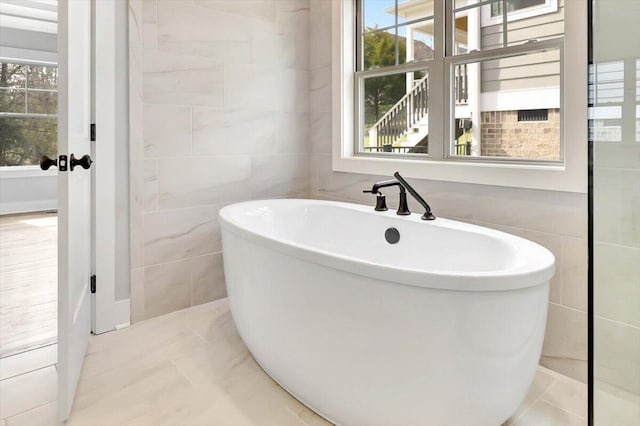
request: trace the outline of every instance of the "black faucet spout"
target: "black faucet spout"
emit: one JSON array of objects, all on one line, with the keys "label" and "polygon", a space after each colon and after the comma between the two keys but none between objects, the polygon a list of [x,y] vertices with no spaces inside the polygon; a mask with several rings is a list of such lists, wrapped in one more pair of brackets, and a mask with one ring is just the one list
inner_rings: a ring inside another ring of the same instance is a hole
[{"label": "black faucet spout", "polygon": [[410,215],[411,213],[408,207],[407,198],[405,188],[396,178],[375,183],[370,190],[363,190],[364,193],[378,194],[375,211],[385,211],[387,210],[385,198],[380,191],[382,188],[394,186],[398,186],[400,193],[398,209],[396,213],[399,215]]},{"label": "black faucet spout", "polygon": [[[435,220],[436,218],[433,214],[429,205],[411,185],[396,171],[394,174],[394,176],[401,184],[416,200],[423,208],[424,206],[425,212],[420,219],[424,220]],[[405,198],[406,200],[406,193]]]},{"label": "black faucet spout", "polygon": [[362,192],[367,193],[371,193],[376,194],[380,192],[380,189],[387,187],[394,186],[398,186],[400,190],[400,192],[405,192],[405,190],[401,183],[397,180],[395,179],[391,179],[389,180],[381,181],[376,183],[372,186],[371,190],[365,190]]}]

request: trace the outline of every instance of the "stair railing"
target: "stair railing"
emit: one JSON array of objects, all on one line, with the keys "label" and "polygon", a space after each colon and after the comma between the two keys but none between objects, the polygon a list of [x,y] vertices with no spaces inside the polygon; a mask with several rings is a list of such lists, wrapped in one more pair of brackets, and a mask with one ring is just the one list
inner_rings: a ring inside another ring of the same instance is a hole
[{"label": "stair railing", "polygon": [[427,115],[428,111],[428,75],[415,83],[413,88],[406,94],[371,127],[368,132],[370,144],[374,142],[375,146],[382,147],[386,146],[390,147],[407,133],[411,127],[415,126],[419,121]]}]

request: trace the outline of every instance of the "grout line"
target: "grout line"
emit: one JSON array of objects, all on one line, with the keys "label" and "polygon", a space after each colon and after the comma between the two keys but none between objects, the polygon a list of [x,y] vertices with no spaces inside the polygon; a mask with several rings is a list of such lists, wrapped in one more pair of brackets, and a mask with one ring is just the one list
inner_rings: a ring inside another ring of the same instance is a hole
[{"label": "grout line", "polygon": [[595,245],[598,246],[609,246],[622,249],[626,249],[636,251],[640,251],[640,247],[636,246],[624,245],[624,244],[606,241],[595,241]]},{"label": "grout line", "polygon": [[536,398],[520,415],[513,419],[513,422],[523,417],[537,402],[541,400],[542,396],[553,386],[561,379],[557,376],[552,383],[541,393],[541,395]]},{"label": "grout line", "polygon": [[599,314],[595,314],[594,316],[601,319],[620,325],[632,328],[636,330],[640,330],[640,326],[632,324],[622,321],[610,318]]},{"label": "grout line", "polygon": [[163,212],[180,211],[208,208],[215,207],[221,208],[231,204],[238,203],[245,201],[249,201],[251,199],[247,198],[248,199],[239,199],[226,202],[222,203],[206,204],[201,204],[188,206],[165,208],[159,210],[149,211],[143,211],[143,215],[163,213]]},{"label": "grout line", "polygon": [[207,256],[219,254],[223,253],[222,249],[221,251],[217,251],[208,253],[200,254],[195,256],[183,258],[182,259],[172,260],[165,262],[155,263],[141,266],[140,268],[145,268],[163,265],[167,265],[175,263],[189,261],[193,259],[196,259],[201,258]]},{"label": "grout line", "polygon": [[57,399],[52,401],[51,401],[28,409],[12,415],[3,419],[4,425],[8,425],[8,420],[28,412],[31,411],[38,409],[51,404],[57,404]]},{"label": "grout line", "polygon": [[287,405],[285,405],[285,408],[297,419],[298,419],[303,425],[308,426],[310,425],[301,418]]},{"label": "grout line", "polygon": [[571,310],[577,312],[584,314],[588,313],[587,312],[573,307],[562,304],[549,301],[549,304],[554,305]]},{"label": "grout line", "polygon": [[[541,399],[541,401],[549,405],[566,413],[570,415],[571,416],[576,417],[582,420],[586,420],[586,418],[578,415],[546,399]],[[546,390],[541,397],[542,398],[547,392]]]}]

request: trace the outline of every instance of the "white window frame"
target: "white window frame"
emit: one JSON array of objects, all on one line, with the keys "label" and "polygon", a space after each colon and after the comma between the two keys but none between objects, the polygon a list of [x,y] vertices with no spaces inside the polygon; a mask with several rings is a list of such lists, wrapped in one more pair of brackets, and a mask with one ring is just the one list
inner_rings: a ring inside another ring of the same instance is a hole
[{"label": "white window frame", "polygon": [[[18,166],[0,166],[0,178],[27,177],[31,177],[54,176],[58,174],[55,168],[45,172],[41,170],[39,165],[22,165]],[[0,55],[0,62],[4,62],[29,66],[47,66],[58,67],[57,62],[49,61],[42,61],[8,58]],[[26,112],[8,112],[0,111],[0,117],[17,118],[32,118],[36,119],[47,118],[56,118],[57,114],[28,113]],[[28,86],[25,86],[25,96],[27,96]],[[57,93],[57,89],[54,91]]]},{"label": "white window frame", "polygon": [[[528,7],[510,12],[507,12],[507,22],[510,22],[555,12],[558,10],[558,0],[545,0],[545,3],[540,5]],[[481,7],[481,26],[489,26],[503,23],[503,16],[491,16],[491,5],[486,5]]]},{"label": "white window frame", "polygon": [[[332,3],[332,166],[333,171],[381,175],[391,175],[396,171],[401,171],[406,177],[456,182],[583,193],[587,192],[587,10],[585,2],[566,2],[565,13],[564,60],[562,64],[562,74],[573,76],[562,85],[564,136],[564,161],[560,163],[502,162],[483,157],[474,159],[448,158],[444,154],[449,147],[447,135],[451,126],[447,112],[450,94],[445,92],[446,84],[441,90],[431,89],[430,102],[444,108],[430,108],[430,157],[412,158],[392,156],[378,156],[358,155],[356,150],[355,83],[355,37],[356,31],[355,0],[341,0]],[[434,21],[436,41],[433,63],[429,69],[430,77],[437,81],[445,81],[445,65],[459,61],[464,55],[444,58],[444,29],[445,1],[434,1],[434,15],[443,17]]]}]

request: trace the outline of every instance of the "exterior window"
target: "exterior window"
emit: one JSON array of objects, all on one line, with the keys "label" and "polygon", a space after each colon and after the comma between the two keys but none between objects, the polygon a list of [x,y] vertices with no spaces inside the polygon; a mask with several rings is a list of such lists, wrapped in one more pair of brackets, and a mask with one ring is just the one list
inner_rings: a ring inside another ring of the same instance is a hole
[{"label": "exterior window", "polygon": [[[359,152],[374,154],[382,153],[403,154],[428,154],[429,64],[434,59],[433,38],[433,26],[434,22],[433,3],[419,1],[417,6],[398,0],[359,0],[359,37],[357,43],[358,58],[356,65],[356,74],[359,81],[358,90],[360,116],[362,120],[359,127]],[[412,63],[423,64],[412,67]]]},{"label": "exterior window", "polygon": [[[534,19],[483,24],[482,13],[506,10],[514,13],[549,4],[549,0],[458,0],[441,3],[446,19],[440,20],[434,12],[434,2],[423,0],[357,0],[356,26],[358,36],[356,41],[355,86],[356,155],[453,160],[525,162],[562,162],[564,158],[561,94],[564,38],[564,7]],[[520,110],[548,110],[548,120],[520,120]],[[434,90],[442,90],[446,93],[439,106],[434,105]],[[442,40],[438,36],[438,28],[451,28]],[[443,136],[446,142],[443,146],[437,146]],[[433,134],[442,136],[434,141]]]},{"label": "exterior window", "polygon": [[[507,9],[508,13],[532,7],[540,6],[544,6],[546,4],[546,0],[509,0]],[[491,17],[496,17],[502,15],[502,2],[495,2],[491,4]]]},{"label": "exterior window", "polygon": [[29,64],[6,62],[0,62],[0,166],[14,166],[37,165],[41,155],[56,156],[57,132],[57,67],[52,65]]}]

